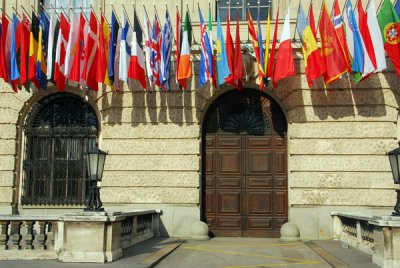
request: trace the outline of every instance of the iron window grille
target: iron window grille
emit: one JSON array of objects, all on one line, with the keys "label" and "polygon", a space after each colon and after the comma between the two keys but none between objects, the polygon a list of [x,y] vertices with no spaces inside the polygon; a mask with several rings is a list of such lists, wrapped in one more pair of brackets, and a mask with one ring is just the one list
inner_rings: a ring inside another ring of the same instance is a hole
[{"label": "iron window grille", "polygon": [[71,94],[59,93],[50,96],[37,103],[31,112],[24,126],[25,139],[24,146],[22,204],[27,205],[83,205],[87,198],[89,189],[86,168],[85,152],[96,145],[98,133],[98,123],[96,115],[92,107],[80,98]]},{"label": "iron window grille", "polygon": [[[236,21],[237,8],[239,11],[239,20],[243,21],[248,20],[248,8],[254,21],[257,21],[258,11],[258,1],[260,1],[260,20],[268,20],[268,14],[270,6],[269,0],[241,0],[237,1],[231,1],[230,6],[230,13],[231,21]],[[221,21],[226,21],[227,19],[229,7],[229,2],[220,0],[215,3],[219,12]]]}]

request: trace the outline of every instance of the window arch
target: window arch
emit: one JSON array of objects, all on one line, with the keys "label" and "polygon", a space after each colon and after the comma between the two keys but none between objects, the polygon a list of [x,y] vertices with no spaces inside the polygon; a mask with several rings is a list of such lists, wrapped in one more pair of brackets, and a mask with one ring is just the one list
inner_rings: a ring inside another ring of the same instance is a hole
[{"label": "window arch", "polygon": [[85,152],[96,145],[98,133],[98,122],[96,114],[91,105],[79,97],[68,93],[59,93],[47,97],[38,102],[31,111],[23,127],[25,136],[24,148],[22,196],[21,201],[23,205],[83,205],[88,195],[88,183],[86,172]]}]

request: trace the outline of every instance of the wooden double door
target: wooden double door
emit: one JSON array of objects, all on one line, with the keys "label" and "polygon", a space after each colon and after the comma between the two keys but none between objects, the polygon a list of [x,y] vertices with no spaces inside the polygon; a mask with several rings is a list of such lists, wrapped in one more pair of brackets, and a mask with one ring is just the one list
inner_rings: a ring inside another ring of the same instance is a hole
[{"label": "wooden double door", "polygon": [[286,137],[272,134],[263,136],[254,135],[227,134],[223,135],[207,133],[205,137],[204,155],[205,159],[203,173],[203,197],[202,212],[203,218],[208,225],[212,235],[219,236],[280,237],[280,228],[288,219],[287,160],[287,150]]}]

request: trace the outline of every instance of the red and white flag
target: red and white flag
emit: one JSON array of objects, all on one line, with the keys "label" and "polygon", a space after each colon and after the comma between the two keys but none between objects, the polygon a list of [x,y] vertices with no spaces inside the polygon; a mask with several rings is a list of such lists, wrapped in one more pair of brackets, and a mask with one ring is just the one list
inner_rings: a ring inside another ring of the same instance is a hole
[{"label": "red and white flag", "polygon": [[5,82],[10,83],[11,83],[11,42],[12,26],[10,22],[6,17],[4,13],[2,16],[2,24],[1,45],[0,61],[2,73],[1,74]]},{"label": "red and white flag", "polygon": [[82,78],[86,83],[89,88],[93,90],[98,91],[98,83],[96,78],[97,68],[97,57],[99,42],[99,26],[97,22],[97,18],[92,10],[90,15],[89,30],[89,35],[88,33],[85,47],[86,53],[85,52],[84,66],[82,74]]},{"label": "red and white flag", "polygon": [[282,32],[279,46],[277,54],[276,65],[275,63],[273,82],[275,88],[276,86],[277,82],[282,79],[292,76],[296,75],[293,58],[292,47],[292,43],[290,33],[289,12],[289,8],[286,15]]},{"label": "red and white flag", "polygon": [[67,41],[67,46],[65,64],[64,74],[67,79],[70,75],[71,69],[73,64],[75,53],[77,52],[76,45],[79,27],[79,16],[78,18],[74,12],[71,17],[71,22],[69,34]]},{"label": "red and white flag", "polygon": [[70,25],[68,21],[63,13],[61,13],[60,20],[60,29],[57,41],[57,46],[55,58],[55,65],[54,78],[57,88],[61,91],[65,89],[66,83],[66,77],[65,73],[66,67],[66,54],[70,29]]},{"label": "red and white flag", "polygon": [[145,12],[144,19],[144,27],[145,47],[146,67],[147,74],[149,79],[150,86],[152,83],[152,79],[153,73],[151,65],[151,59],[152,47],[151,43],[152,31],[150,21]]},{"label": "red and white flag", "polygon": [[84,64],[85,56],[85,36],[87,39],[87,30],[86,21],[82,13],[80,15],[78,32],[76,41],[75,46],[75,52],[71,69],[69,77],[70,80],[77,82],[83,85],[86,85],[85,81],[82,78]]},{"label": "red and white flag", "polygon": [[145,69],[143,49],[142,46],[143,35],[142,30],[138,21],[136,11],[134,11],[134,29],[132,37],[131,46],[131,57],[129,62],[128,77],[132,78],[140,82],[143,88],[146,89]]}]

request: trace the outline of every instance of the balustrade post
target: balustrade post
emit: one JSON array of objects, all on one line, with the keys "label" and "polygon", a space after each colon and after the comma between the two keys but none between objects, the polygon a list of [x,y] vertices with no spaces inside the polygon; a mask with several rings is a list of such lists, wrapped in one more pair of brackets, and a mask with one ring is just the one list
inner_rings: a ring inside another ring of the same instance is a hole
[{"label": "balustrade post", "polygon": [[9,221],[0,221],[0,249],[3,250],[9,249],[8,248],[8,241],[9,237],[8,232]]},{"label": "balustrade post", "polygon": [[39,232],[37,236],[37,238],[38,244],[36,248],[39,249],[46,249],[46,241],[47,237],[46,232],[46,222],[44,221],[38,221],[39,228]]},{"label": "balustrade post", "polygon": [[35,222],[33,221],[25,221],[26,232],[25,239],[25,249],[33,249],[33,239],[34,241],[33,227]]},{"label": "balustrade post", "polygon": [[10,239],[12,243],[10,249],[14,249],[18,250],[21,249],[20,242],[22,238],[20,231],[22,222],[20,221],[11,221],[10,226]]}]

